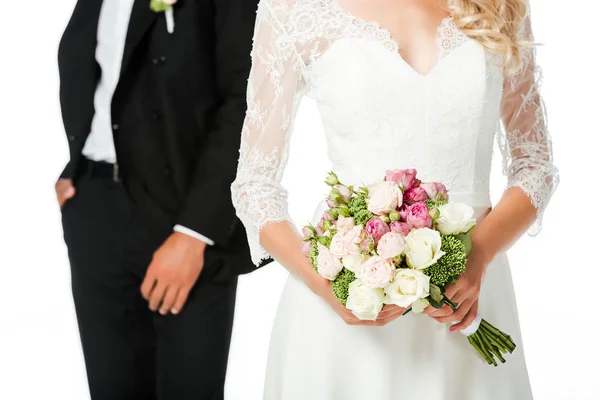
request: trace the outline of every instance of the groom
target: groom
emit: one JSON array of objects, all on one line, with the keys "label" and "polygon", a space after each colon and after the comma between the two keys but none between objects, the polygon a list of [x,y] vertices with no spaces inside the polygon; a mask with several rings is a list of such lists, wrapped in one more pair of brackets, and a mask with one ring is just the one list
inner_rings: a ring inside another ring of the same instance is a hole
[{"label": "groom", "polygon": [[79,0],[59,46],[59,57],[61,106],[71,159],[56,185],[71,266],[73,293],[92,400],[194,400],[223,399],[223,389],[232,324],[237,275],[252,270],[244,229],[234,214],[229,187],[235,176],[240,134],[246,107],[245,96],[250,64],[250,52],[257,0],[179,0],[169,10],[169,4],[147,0]]}]

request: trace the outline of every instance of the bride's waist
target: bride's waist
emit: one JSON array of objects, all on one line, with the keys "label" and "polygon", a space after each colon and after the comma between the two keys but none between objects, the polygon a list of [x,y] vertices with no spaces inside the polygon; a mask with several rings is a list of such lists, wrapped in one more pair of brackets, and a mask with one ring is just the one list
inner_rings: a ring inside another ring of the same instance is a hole
[{"label": "bride's waist", "polygon": [[[491,201],[490,194],[481,192],[478,193],[474,192],[466,193],[468,192],[449,192],[449,201],[453,203],[461,203],[470,206],[474,209],[474,218],[480,220],[488,213],[491,208]],[[324,198],[319,204],[313,216],[312,222],[316,224],[328,207]]]}]

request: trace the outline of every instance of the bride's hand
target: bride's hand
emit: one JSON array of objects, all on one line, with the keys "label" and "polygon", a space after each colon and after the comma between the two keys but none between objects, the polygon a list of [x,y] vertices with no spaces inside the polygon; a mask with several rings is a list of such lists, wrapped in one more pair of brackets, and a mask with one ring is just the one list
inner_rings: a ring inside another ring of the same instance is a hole
[{"label": "bride's hand", "polygon": [[313,285],[311,285],[314,292],[326,301],[331,308],[338,314],[347,325],[360,326],[383,326],[391,322],[401,316],[407,310],[394,305],[386,305],[379,314],[376,321],[370,321],[360,320],[335,297],[330,282],[319,277],[317,282]]},{"label": "bride's hand", "polygon": [[445,294],[453,303],[458,304],[457,310],[453,311],[448,305],[440,309],[436,309],[430,306],[423,311],[441,323],[455,323],[450,329],[451,331],[462,330],[470,326],[477,317],[478,311],[478,303],[483,276],[487,263],[483,261],[483,257],[479,257],[473,252],[468,259],[465,273],[461,275],[456,284],[450,284],[446,287]]}]

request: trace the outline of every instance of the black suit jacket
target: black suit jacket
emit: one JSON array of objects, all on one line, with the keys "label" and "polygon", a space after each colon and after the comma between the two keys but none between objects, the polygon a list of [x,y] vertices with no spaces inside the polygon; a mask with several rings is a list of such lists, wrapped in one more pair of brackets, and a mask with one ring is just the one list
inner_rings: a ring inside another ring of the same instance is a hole
[{"label": "black suit jacket", "polygon": [[[124,185],[153,232],[165,238],[171,233],[174,225],[179,224],[211,238],[217,245],[210,251],[219,251],[234,260],[239,274],[252,270],[244,228],[236,216],[231,202],[230,185],[235,177],[241,131],[246,108],[245,94],[251,61],[250,54],[258,0],[179,0],[174,7],[175,30],[173,34],[168,34],[164,14],[150,11],[150,0],[135,0],[125,45],[120,80],[113,96],[111,113],[117,157]],[[98,23],[102,0],[79,0],[59,46],[60,96],[64,124],[69,143],[71,159],[61,177],[75,177],[94,114],[93,97],[102,72],[95,58]]]}]

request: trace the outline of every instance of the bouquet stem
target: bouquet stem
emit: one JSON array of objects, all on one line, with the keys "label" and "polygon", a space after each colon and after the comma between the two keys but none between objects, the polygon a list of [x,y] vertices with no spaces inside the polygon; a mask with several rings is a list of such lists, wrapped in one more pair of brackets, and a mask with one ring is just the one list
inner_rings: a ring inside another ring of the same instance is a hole
[{"label": "bouquet stem", "polygon": [[468,337],[469,342],[478,352],[487,363],[491,365],[498,366],[498,361],[505,363],[506,361],[502,354],[513,353],[516,348],[516,345],[510,336],[494,327],[485,320],[482,320],[480,327],[478,328],[476,332]]}]

